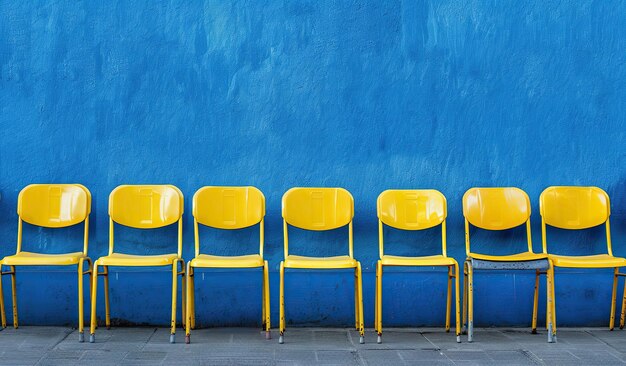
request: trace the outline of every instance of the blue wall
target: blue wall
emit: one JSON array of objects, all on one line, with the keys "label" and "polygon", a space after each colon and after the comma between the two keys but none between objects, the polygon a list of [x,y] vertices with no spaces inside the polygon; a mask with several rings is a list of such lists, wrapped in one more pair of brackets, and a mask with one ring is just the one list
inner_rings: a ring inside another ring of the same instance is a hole
[{"label": "blue wall", "polygon": [[[374,265],[377,258],[376,196],[387,188],[437,188],[447,196],[449,253],[460,261],[464,258],[461,196],[471,186],[519,186],[532,197],[534,249],[539,251],[541,242],[537,201],[541,191],[549,185],[598,185],[612,196],[612,224],[616,254],[626,256],[626,46],[625,2],[392,1],[180,2],[116,1],[94,2],[40,2],[2,1],[0,11],[0,256],[13,253],[17,227],[16,200],[21,187],[34,182],[82,182],[94,195],[89,253],[93,259],[107,252],[107,194],[118,184],[169,183],[180,187],[186,196],[184,257],[191,259],[193,238],[190,209],[193,192],[204,185],[256,185],[267,195],[266,255],[271,265],[272,316],[277,324],[278,266],[282,256],[280,196],[292,186],[343,186],[355,196],[355,255],[363,263],[366,323],[373,324]],[[337,270],[309,275],[294,271],[287,275],[287,316],[289,324],[348,325],[353,321],[352,275]],[[198,321],[205,325],[260,324],[260,272],[208,271],[198,279]],[[390,270],[385,279],[384,324],[402,326],[443,324],[445,274],[432,268],[424,272]],[[22,324],[74,324],[76,308],[76,274],[60,267],[53,276],[32,267],[18,273]],[[169,324],[169,274],[144,270],[114,272],[112,284],[112,316],[122,322]],[[530,321],[533,279],[529,273],[480,273],[476,280],[476,324],[525,325]],[[606,325],[609,317],[611,271],[562,271],[557,274],[557,308],[560,325]],[[24,250],[71,251],[80,249],[80,227],[60,233],[28,227]],[[156,234],[120,231],[120,250],[155,253],[174,251],[174,232],[168,228]],[[602,231],[581,233],[551,232],[554,250],[564,253],[602,252]],[[413,236],[388,232],[388,251],[400,254],[434,253],[439,249],[437,230]],[[345,230],[323,236],[296,235],[291,250],[311,254],[342,253]],[[256,248],[253,230],[237,232],[233,244],[226,235],[206,230],[203,248],[233,254]],[[473,234],[478,249],[497,239],[501,253],[524,249],[523,231],[502,235]],[[45,281],[45,289],[36,289],[37,280]]]}]

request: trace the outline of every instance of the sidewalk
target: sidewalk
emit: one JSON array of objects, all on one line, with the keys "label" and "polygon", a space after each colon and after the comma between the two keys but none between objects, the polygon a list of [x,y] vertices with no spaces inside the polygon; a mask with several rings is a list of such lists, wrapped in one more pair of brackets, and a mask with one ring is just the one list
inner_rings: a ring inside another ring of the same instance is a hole
[{"label": "sidewalk", "polygon": [[358,344],[358,333],[354,330],[318,328],[289,328],[285,335],[285,345],[278,344],[278,333],[273,331],[273,340],[265,340],[259,329],[245,328],[200,329],[192,332],[192,344],[184,345],[184,331],[179,329],[176,344],[169,344],[169,328],[128,328],[98,329],[96,343],[78,343],[78,334],[74,329],[59,327],[22,327],[17,330],[7,328],[0,332],[0,364],[7,365],[154,365],[308,365],[314,364],[337,365],[567,365],[577,364],[601,365],[626,364],[626,331],[617,330],[610,332],[604,328],[579,328],[559,329],[557,344],[547,344],[545,331],[535,335],[525,328],[501,328],[475,329],[475,342],[456,344],[454,333],[446,333],[440,328],[401,329],[384,331],[383,344],[376,344],[376,335],[370,328],[366,333],[366,344]]}]

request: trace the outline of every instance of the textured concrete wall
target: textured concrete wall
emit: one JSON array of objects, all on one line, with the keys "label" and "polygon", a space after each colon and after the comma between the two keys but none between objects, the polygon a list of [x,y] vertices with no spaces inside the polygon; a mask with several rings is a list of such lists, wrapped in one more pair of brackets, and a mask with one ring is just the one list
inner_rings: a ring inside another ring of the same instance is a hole
[{"label": "textured concrete wall", "polygon": [[[13,253],[17,228],[16,201],[20,188],[34,182],[82,182],[94,195],[89,253],[94,259],[107,251],[107,197],[115,185],[137,183],[172,183],[186,194],[184,256],[192,257],[191,196],[202,185],[256,185],[267,195],[266,254],[271,266],[273,320],[277,323],[278,265],[282,257],[280,197],[291,186],[343,186],[355,196],[355,255],[363,263],[366,322],[373,323],[374,265],[378,255],[375,199],[387,188],[437,188],[447,196],[449,205],[448,252],[460,261],[464,257],[461,196],[471,186],[517,186],[527,191],[533,203],[533,236],[535,250],[540,251],[538,196],[549,185],[598,185],[612,197],[614,252],[626,256],[626,43],[625,2],[391,1],[387,2],[249,1],[182,2],[122,1],[88,2],[38,2],[2,1],[0,11],[0,256]],[[312,274],[287,273],[287,317],[290,323],[331,325],[352,323],[352,275],[339,271]],[[206,325],[260,323],[260,273],[253,271],[229,272],[217,271],[198,276],[198,321]],[[445,275],[437,271],[390,271],[385,279],[384,324],[405,326],[444,323]],[[31,267],[19,273],[19,302],[23,324],[74,323],[76,309],[74,272],[59,267],[53,276]],[[111,285],[113,317],[127,322],[168,324],[169,276],[144,270],[115,272]],[[476,280],[476,323],[526,325],[531,317],[532,275],[511,272],[480,274]],[[560,271],[557,277],[558,314],[560,325],[605,325],[609,319],[610,271]],[[62,252],[81,249],[79,228],[61,233],[27,227],[24,249]],[[118,236],[121,250],[154,253],[175,250],[173,229],[153,234],[122,230]],[[581,233],[551,232],[556,252],[569,253],[602,252],[602,231]],[[390,232],[388,250],[400,254],[434,253],[438,250],[437,230],[414,236]],[[328,235],[296,235],[292,250],[310,254],[342,253],[345,243],[342,230]],[[203,248],[231,254],[256,249],[253,231],[235,233],[236,242],[207,229]],[[480,249],[497,239],[500,253],[524,249],[523,231],[508,234],[471,236]],[[37,279],[44,281],[45,289],[36,289]]]}]

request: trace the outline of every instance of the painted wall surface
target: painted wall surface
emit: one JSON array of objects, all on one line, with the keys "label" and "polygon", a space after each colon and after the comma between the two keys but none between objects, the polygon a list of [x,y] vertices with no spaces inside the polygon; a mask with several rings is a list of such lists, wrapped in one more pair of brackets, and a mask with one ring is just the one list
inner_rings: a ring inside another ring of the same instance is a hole
[{"label": "painted wall surface", "polygon": [[[449,208],[448,233],[449,253],[461,262],[465,258],[461,197],[471,186],[518,186],[531,197],[534,249],[542,250],[538,201],[540,191],[551,185],[597,185],[612,197],[612,230],[616,255],[626,256],[626,3],[597,1],[408,1],[208,1],[0,2],[0,256],[13,254],[17,229],[16,203],[19,190],[29,183],[81,182],[93,192],[89,254],[93,258],[106,254],[108,242],[107,194],[119,184],[171,183],[185,193],[184,257],[192,258],[191,196],[203,185],[255,185],[267,196],[266,256],[271,266],[272,318],[278,324],[278,267],[282,256],[281,195],[292,186],[342,186],[355,196],[355,256],[363,263],[366,323],[372,326],[375,263],[378,255],[375,198],[388,188],[437,188],[447,196]],[[349,271],[287,272],[287,324],[350,325],[353,320],[353,277]],[[206,271],[198,276],[198,322],[205,326],[260,324],[261,271]],[[443,325],[445,308],[444,271],[388,270],[384,284],[384,321],[389,326]],[[18,273],[21,324],[75,324],[77,284],[73,268],[54,268],[52,274],[39,268],[22,268]],[[113,318],[119,323],[169,324],[169,273],[147,270],[115,270],[111,282]],[[533,277],[524,272],[486,273],[476,276],[476,325],[529,325],[531,316]],[[609,319],[611,270],[557,272],[557,313],[560,325],[606,325]],[[26,227],[24,250],[58,252],[81,250],[80,226],[62,232]],[[151,254],[175,251],[174,227],[153,233],[119,230],[119,250]],[[345,229],[326,234],[293,233],[291,251],[313,255],[343,254],[346,250]],[[551,249],[562,254],[603,252],[603,230],[575,233],[551,230]],[[227,234],[203,230],[203,250],[233,254],[256,250],[256,229]],[[398,254],[435,254],[439,249],[438,230],[411,235],[389,231],[387,251]],[[473,232],[475,248],[507,253],[524,250],[523,229],[504,234]],[[101,294],[98,315],[105,315]],[[4,278],[5,299],[10,287]]]}]

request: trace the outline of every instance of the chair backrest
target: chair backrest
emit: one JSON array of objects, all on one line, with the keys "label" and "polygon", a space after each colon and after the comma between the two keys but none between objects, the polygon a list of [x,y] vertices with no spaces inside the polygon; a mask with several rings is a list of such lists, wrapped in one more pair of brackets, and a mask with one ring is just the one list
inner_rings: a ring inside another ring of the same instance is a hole
[{"label": "chair backrest", "polygon": [[170,225],[178,222],[178,256],[182,255],[182,219],[184,199],[181,191],[173,185],[122,185],[117,187],[110,193],[109,200],[110,232],[109,239],[109,254],[113,253],[114,243],[113,229],[115,223],[134,228],[145,229],[154,229]]},{"label": "chair backrest", "polygon": [[193,205],[195,248],[195,255],[199,256],[199,231],[198,224],[220,229],[231,230],[244,228],[259,224],[260,248],[260,254],[263,256],[264,234],[265,199],[262,192],[255,187],[237,187],[215,186],[207,186],[199,189],[193,196]]},{"label": "chair backrest", "polygon": [[288,254],[288,225],[307,230],[318,231],[333,230],[348,225],[349,237],[349,255],[353,258],[353,238],[352,221],[354,214],[354,203],[352,195],[346,190],[342,188],[304,188],[299,187],[290,189],[283,195],[282,202],[282,214],[284,226],[284,246],[285,258]]},{"label": "chair backrest", "polygon": [[470,254],[470,245],[469,224],[482,229],[491,230],[508,230],[526,224],[528,251],[532,253],[532,241],[530,225],[531,208],[528,196],[523,190],[513,187],[493,187],[491,188],[471,188],[463,195],[463,212],[465,219],[466,253]]},{"label": "chair backrest", "polygon": [[575,230],[579,230],[586,229],[605,224],[606,228],[607,243],[608,253],[612,255],[609,216],[610,218],[610,202],[608,194],[603,190],[597,187],[563,186],[553,186],[545,189],[540,196],[540,212],[542,219],[542,241],[544,253],[547,253],[546,225],[562,229]]},{"label": "chair backrest", "polygon": [[17,252],[21,252],[22,236],[22,221],[33,225],[50,228],[59,228],[68,227],[83,222],[85,223],[84,232],[84,245],[83,252],[87,254],[88,244],[88,225],[91,208],[91,194],[85,186],[78,184],[31,184],[22,189],[18,196],[18,237]]},{"label": "chair backrest", "polygon": [[379,221],[379,252],[381,259],[384,253],[383,224],[395,228],[405,230],[422,230],[442,225],[442,253],[446,257],[446,224],[447,208],[445,196],[440,192],[436,190],[386,190],[380,194],[377,200],[377,214]]}]

